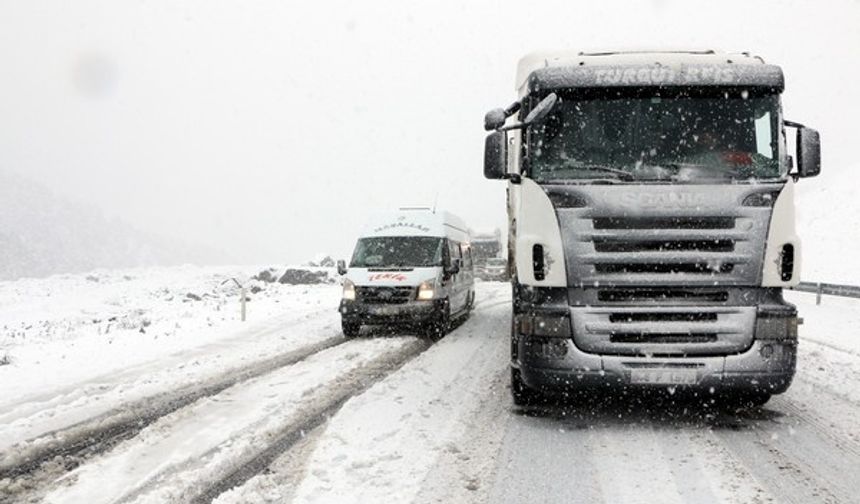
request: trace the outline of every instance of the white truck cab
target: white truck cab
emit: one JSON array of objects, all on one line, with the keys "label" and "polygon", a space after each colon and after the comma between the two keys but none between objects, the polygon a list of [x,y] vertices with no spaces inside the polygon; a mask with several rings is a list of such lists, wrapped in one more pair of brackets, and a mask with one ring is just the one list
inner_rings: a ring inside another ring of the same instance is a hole
[{"label": "white truck cab", "polygon": [[343,260],[338,263],[339,273],[345,276],[343,284],[343,297],[340,305],[343,333],[348,339],[357,336],[363,324],[399,324],[420,325],[430,336],[439,337],[445,334],[453,318],[467,316],[474,302],[474,277],[468,228],[461,219],[448,212],[424,208],[402,208],[396,212],[376,217],[369,224],[358,240],[348,268]]},{"label": "white truck cab", "polygon": [[[689,51],[578,52],[536,53],[521,59],[517,73],[518,100],[505,109],[496,109],[486,114],[485,177],[507,180],[513,311],[511,366],[514,401],[523,405],[543,393],[561,389],[624,387],[681,387],[745,397],[759,404],[788,389],[795,372],[799,317],[795,307],[783,299],[781,290],[799,283],[801,251],[794,224],[794,184],[820,172],[819,135],[815,130],[784,119],[780,98],[785,86],[782,69],[748,53],[693,50]],[[786,129],[795,130],[795,158],[788,154]]]}]

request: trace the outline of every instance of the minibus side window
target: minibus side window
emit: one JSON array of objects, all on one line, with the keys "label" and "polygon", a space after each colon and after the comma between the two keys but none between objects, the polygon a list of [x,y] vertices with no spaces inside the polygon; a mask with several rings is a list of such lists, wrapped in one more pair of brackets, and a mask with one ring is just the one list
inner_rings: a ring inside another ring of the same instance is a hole
[{"label": "minibus side window", "polygon": [[466,247],[464,244],[460,244],[461,254],[463,258],[463,267],[467,270],[471,270],[472,266],[471,249]]},{"label": "minibus side window", "polygon": [[460,259],[462,258],[460,250],[460,246],[457,242],[449,241],[449,251],[451,259]]}]

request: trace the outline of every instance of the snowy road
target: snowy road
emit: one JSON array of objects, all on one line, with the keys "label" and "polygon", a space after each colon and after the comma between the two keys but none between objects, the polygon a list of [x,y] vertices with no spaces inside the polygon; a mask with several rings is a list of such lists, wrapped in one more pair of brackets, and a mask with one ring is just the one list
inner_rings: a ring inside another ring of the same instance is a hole
[{"label": "snowy road", "polygon": [[[860,301],[832,298],[815,307],[813,295],[790,293],[807,322],[802,326],[798,375],[791,389],[762,408],[733,412],[670,396],[599,397],[527,410],[512,407],[508,387],[509,286],[488,283],[479,285],[477,307],[470,318],[433,346],[410,335],[389,335],[346,341],[336,337],[336,313],[305,310],[316,315],[262,324],[280,343],[261,337],[253,343],[274,351],[265,357],[248,349],[241,368],[219,366],[187,383],[174,380],[180,356],[205,361],[208,346],[181,351],[159,372],[142,365],[154,378],[161,376],[160,401],[146,405],[148,389],[135,373],[126,391],[137,409],[130,410],[113,385],[83,402],[72,385],[29,397],[16,408],[2,410],[0,461],[11,467],[49,439],[58,445],[82,425],[97,435],[115,414],[132,411],[143,420],[138,424],[116,421],[120,434],[67,457],[60,456],[0,482],[0,501],[9,502],[287,502],[310,503],[345,502],[860,502],[860,380],[860,339],[853,336],[860,325]],[[74,412],[74,423],[50,418]],[[86,412],[97,414],[98,421],[86,421]],[[238,336],[222,340],[229,346]]]}]

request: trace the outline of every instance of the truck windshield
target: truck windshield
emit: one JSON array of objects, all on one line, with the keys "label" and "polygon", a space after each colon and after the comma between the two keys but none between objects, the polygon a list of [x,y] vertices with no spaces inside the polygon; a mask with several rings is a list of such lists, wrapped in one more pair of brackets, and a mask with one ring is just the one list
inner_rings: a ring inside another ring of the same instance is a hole
[{"label": "truck windshield", "polygon": [[399,237],[371,237],[359,239],[350,264],[351,267],[368,268],[406,268],[440,266],[443,258],[443,239],[438,237],[424,237],[403,236]]},{"label": "truck windshield", "polygon": [[781,176],[779,157],[779,101],[776,95],[750,96],[745,92],[725,93],[719,95],[659,97],[650,96],[581,98],[562,99],[545,121],[529,132],[529,174],[538,181],[573,179],[614,179],[624,181],[648,181],[695,182],[714,179],[727,181],[776,178]]}]

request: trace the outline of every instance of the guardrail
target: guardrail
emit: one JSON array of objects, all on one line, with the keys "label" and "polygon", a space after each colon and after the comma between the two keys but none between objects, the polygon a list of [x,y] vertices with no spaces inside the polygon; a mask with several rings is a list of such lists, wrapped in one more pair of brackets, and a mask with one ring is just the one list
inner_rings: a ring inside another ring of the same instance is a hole
[{"label": "guardrail", "polygon": [[843,285],[839,284],[805,282],[801,282],[798,286],[794,287],[793,290],[816,293],[816,304],[820,304],[822,295],[824,294],[845,297],[860,298],[860,286]]}]

